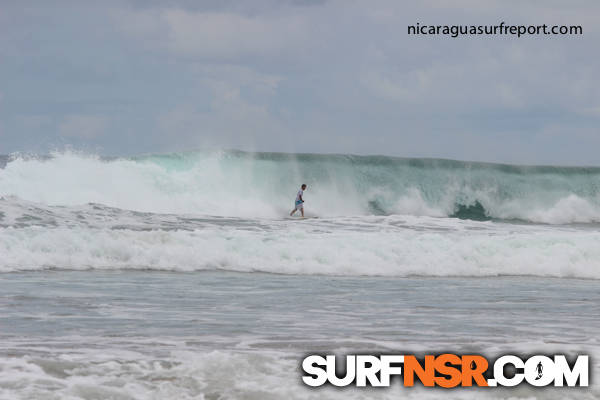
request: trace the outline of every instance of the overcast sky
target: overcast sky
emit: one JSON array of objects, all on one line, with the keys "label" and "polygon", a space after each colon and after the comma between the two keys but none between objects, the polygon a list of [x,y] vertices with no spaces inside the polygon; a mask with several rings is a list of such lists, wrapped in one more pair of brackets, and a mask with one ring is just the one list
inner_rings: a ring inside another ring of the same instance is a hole
[{"label": "overcast sky", "polygon": [[[501,162],[600,165],[600,1],[586,1],[361,1],[275,0],[233,1],[0,1],[0,155],[17,151],[43,152],[68,147],[106,155],[126,155],[151,152],[167,152],[219,147],[267,151],[322,152],[395,155],[405,157],[434,157]],[[497,24],[502,21],[511,24],[583,25],[583,36],[478,37],[408,36],[407,24]]]}]

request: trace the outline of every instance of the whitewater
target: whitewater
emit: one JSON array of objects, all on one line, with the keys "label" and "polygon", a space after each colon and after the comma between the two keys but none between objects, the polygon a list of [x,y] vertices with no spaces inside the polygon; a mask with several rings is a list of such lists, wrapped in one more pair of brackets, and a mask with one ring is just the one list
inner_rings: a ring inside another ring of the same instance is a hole
[{"label": "whitewater", "polygon": [[96,203],[111,207],[142,212],[281,219],[288,211],[290,200],[302,181],[310,184],[310,213],[323,217],[370,215],[405,215],[503,220],[516,220],[550,224],[587,223],[600,222],[600,168],[537,166],[519,166],[434,159],[407,159],[377,156],[259,153],[232,151],[208,151],[107,159],[97,156],[71,152],[55,153],[45,157],[18,155],[0,157],[0,193],[43,204],[68,206]]},{"label": "whitewater", "polygon": [[[45,155],[17,154],[0,157],[0,399],[333,399],[599,399],[600,321],[600,168],[527,166],[374,156],[260,153],[222,150],[109,158],[70,150]],[[592,388],[536,390],[526,386],[511,390],[457,389],[450,392],[419,387],[364,390],[308,389],[301,384],[300,361],[308,354],[437,354],[441,353],[480,354],[493,358],[501,354],[590,354]],[[304,199],[308,219],[288,217],[300,184],[307,183]]]},{"label": "whitewater", "polygon": [[[115,158],[72,152],[54,153],[46,156],[16,155],[3,156],[0,171],[0,272],[45,269],[142,269],[183,271],[220,270],[297,274],[396,276],[485,276],[524,275],[600,279],[600,238],[600,168],[504,165],[429,159],[409,159],[375,156],[257,153],[234,151],[213,151]],[[307,215],[320,218],[303,220],[287,218],[300,183],[309,184],[305,194]]]}]

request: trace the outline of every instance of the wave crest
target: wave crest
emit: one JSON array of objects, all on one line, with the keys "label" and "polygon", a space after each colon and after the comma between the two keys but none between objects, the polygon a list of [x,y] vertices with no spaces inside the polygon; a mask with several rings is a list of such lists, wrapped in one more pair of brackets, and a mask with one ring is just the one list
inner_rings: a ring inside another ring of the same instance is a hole
[{"label": "wave crest", "polygon": [[202,152],[107,159],[96,156],[70,152],[56,153],[48,157],[11,156],[0,171],[0,195],[16,196],[21,199],[47,205],[77,205],[96,203],[128,210],[158,213],[195,214],[220,216],[282,218],[292,207],[296,190],[300,183],[307,182],[306,205],[311,214],[322,216],[377,215],[401,214],[406,215],[445,216],[480,220],[491,219],[514,219],[533,222],[555,224],[600,222],[600,168],[529,167],[444,160],[332,155],[265,153],[249,153],[234,151],[214,152]]}]

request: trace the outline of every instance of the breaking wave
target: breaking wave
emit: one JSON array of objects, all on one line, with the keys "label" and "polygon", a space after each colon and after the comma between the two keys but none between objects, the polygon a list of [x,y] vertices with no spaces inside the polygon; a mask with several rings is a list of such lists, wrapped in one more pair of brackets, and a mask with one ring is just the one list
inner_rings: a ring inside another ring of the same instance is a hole
[{"label": "breaking wave", "polygon": [[4,166],[0,171],[0,196],[9,196],[46,205],[79,205],[95,203],[127,210],[158,213],[192,214],[252,218],[282,218],[292,207],[295,193],[300,183],[307,182],[306,207],[310,214],[325,217],[367,215],[407,215],[449,217],[479,220],[519,220],[537,223],[558,224],[600,222],[600,168],[537,166],[520,166],[433,159],[410,159],[376,156],[258,153],[231,151],[195,152],[108,159],[97,156],[72,152],[55,153],[45,157],[14,155],[4,158]]}]

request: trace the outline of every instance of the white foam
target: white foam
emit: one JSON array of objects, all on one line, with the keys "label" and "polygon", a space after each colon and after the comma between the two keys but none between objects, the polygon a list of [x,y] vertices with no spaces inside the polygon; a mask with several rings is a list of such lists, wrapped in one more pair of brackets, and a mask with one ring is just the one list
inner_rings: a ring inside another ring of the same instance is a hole
[{"label": "white foam", "polygon": [[541,391],[524,385],[516,389],[457,388],[450,391],[420,387],[404,388],[397,382],[390,388],[368,389],[351,387],[343,389],[327,386],[316,389],[304,386],[300,378],[302,373],[299,367],[302,354],[289,355],[270,352],[256,353],[239,353],[228,351],[215,351],[205,352],[189,349],[175,350],[164,356],[160,357],[112,348],[105,348],[101,350],[55,352],[50,356],[0,357],[0,399],[116,399],[120,400],[143,399],[294,399],[302,400],[371,399],[446,399],[451,394],[453,398],[468,399],[567,399],[598,399],[598,390],[593,388],[549,388]]},{"label": "white foam", "polygon": [[0,172],[0,194],[43,205],[63,205],[72,206],[96,203],[127,210],[162,213],[216,215],[251,218],[279,218],[291,211],[294,197],[300,183],[306,181],[310,185],[305,194],[307,210],[316,215],[328,217],[372,214],[376,213],[436,216],[450,216],[461,206],[482,205],[489,217],[504,219],[514,219],[553,224],[600,222],[600,198],[594,194],[594,176],[589,174],[550,175],[534,172],[527,174],[511,174],[490,167],[477,171],[465,162],[463,168],[447,170],[433,166],[415,167],[406,164],[355,164],[324,156],[318,160],[307,161],[255,158],[226,152],[190,153],[187,157],[174,155],[127,159],[104,160],[96,156],[70,152],[55,153],[50,159],[15,157]]},{"label": "white foam", "polygon": [[45,227],[10,228],[0,229],[0,271],[29,270],[48,268],[84,269],[89,268],[113,269],[132,268],[185,271],[215,269],[294,274],[463,276],[530,275],[555,277],[600,278],[600,233],[567,229],[522,227],[503,224],[464,222],[458,220],[416,217],[400,220],[396,217],[371,217],[346,220],[273,221],[271,227],[245,229],[232,225],[208,225],[195,231],[135,230],[78,227],[49,229]]},{"label": "white foam", "polygon": [[[16,196],[21,199],[47,205],[77,205],[96,203],[128,210],[161,213],[193,213],[197,214],[250,217],[280,217],[292,210],[294,197],[301,178],[292,174],[285,176],[285,186],[281,186],[268,175],[256,177],[262,167],[251,160],[239,160],[232,164],[220,153],[199,156],[185,168],[172,168],[149,161],[136,161],[125,159],[105,161],[95,156],[67,152],[54,155],[51,159],[32,159],[16,158],[0,171],[0,194]],[[351,186],[337,182],[337,186],[311,187],[306,196],[310,198],[312,210],[325,215],[361,214],[360,197],[352,197],[348,192]],[[346,191],[348,198],[344,201],[331,202],[331,198],[340,198],[340,191]],[[278,166],[270,166],[271,170],[277,172]]]}]

